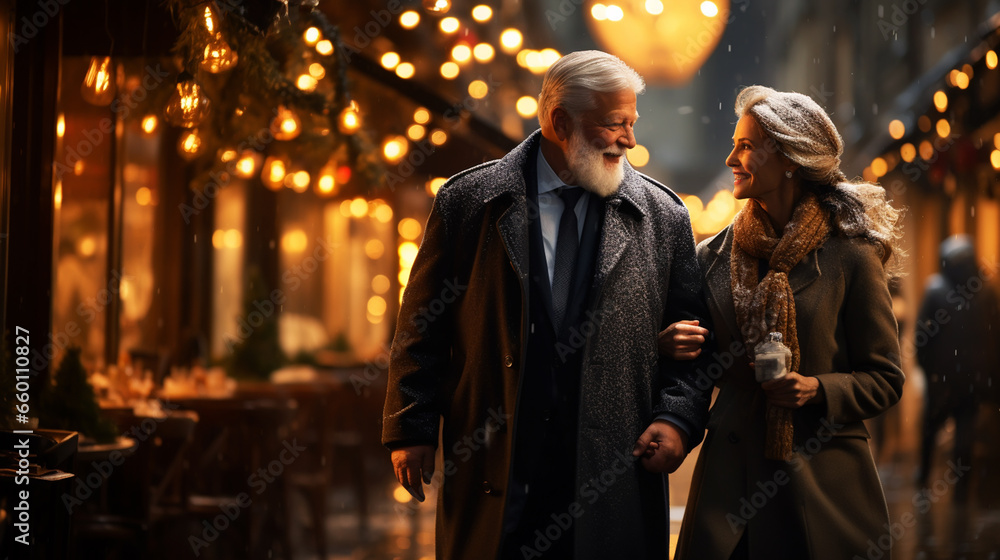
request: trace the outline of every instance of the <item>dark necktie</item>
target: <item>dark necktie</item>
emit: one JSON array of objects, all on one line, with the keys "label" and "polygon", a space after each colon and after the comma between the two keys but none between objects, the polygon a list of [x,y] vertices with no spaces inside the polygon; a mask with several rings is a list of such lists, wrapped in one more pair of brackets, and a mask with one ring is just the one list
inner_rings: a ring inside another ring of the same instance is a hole
[{"label": "dark necktie", "polygon": [[563,202],[564,207],[560,220],[558,230],[552,288],[554,318],[557,332],[562,330],[571,289],[579,243],[578,224],[575,208],[578,201],[585,191],[581,188],[562,187],[559,191],[559,196]]}]

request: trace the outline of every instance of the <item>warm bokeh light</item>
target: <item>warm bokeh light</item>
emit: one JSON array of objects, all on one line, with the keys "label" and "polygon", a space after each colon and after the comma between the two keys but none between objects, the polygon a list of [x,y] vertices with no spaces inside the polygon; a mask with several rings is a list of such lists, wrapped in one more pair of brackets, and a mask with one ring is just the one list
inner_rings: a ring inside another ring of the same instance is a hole
[{"label": "warm bokeh light", "polygon": [[409,10],[402,13],[399,18],[399,22],[402,27],[406,29],[411,29],[415,27],[419,24],[420,20],[420,16],[418,12],[411,10]]},{"label": "warm bokeh light", "polygon": [[484,63],[487,63],[493,60],[495,53],[493,46],[488,43],[478,43],[473,50],[473,54],[477,61]]},{"label": "warm bokeh light", "polygon": [[281,243],[282,250],[288,253],[301,253],[308,247],[308,238],[305,232],[300,229],[295,229],[282,234]]},{"label": "warm bokeh light", "polygon": [[591,11],[591,15],[595,20],[599,21],[603,21],[607,19],[607,8],[604,4],[598,3],[592,6]]},{"label": "warm bokeh light", "polygon": [[516,103],[516,109],[519,115],[523,118],[532,118],[537,115],[538,105],[537,100],[531,96],[521,96]]},{"label": "warm bokeh light", "polygon": [[328,169],[324,169],[316,185],[316,192],[321,195],[328,196],[334,194],[336,191],[336,182],[333,173]]},{"label": "warm bokeh light", "polygon": [[425,108],[421,107],[415,110],[413,117],[414,122],[418,124],[427,124],[430,119],[430,112]]},{"label": "warm bokeh light", "polygon": [[135,199],[137,203],[141,206],[147,206],[151,203],[152,199],[152,195],[151,190],[147,187],[143,186],[138,189],[135,194]]},{"label": "warm bokeh light", "polygon": [[440,68],[440,73],[444,78],[449,79],[453,79],[458,76],[460,69],[458,65],[455,62],[449,61],[442,64]]},{"label": "warm bokeh light", "polygon": [[389,278],[384,275],[380,274],[373,277],[371,283],[372,292],[373,291],[377,294],[383,294],[387,292],[391,287]]},{"label": "warm bokeh light", "polygon": [[920,156],[923,160],[928,161],[934,156],[934,148],[930,141],[924,139],[919,145],[918,151]]},{"label": "warm bokeh light", "polygon": [[870,167],[872,172],[875,176],[877,178],[884,176],[888,170],[887,163],[885,159],[881,157],[876,157],[872,162]]},{"label": "warm bokeh light", "polygon": [[361,119],[358,106],[355,101],[351,101],[349,105],[342,110],[338,119],[338,128],[342,134],[353,134],[361,127]]},{"label": "warm bokeh light", "polygon": [[456,61],[460,63],[468,62],[471,58],[472,54],[471,48],[466,44],[462,43],[457,45],[452,49],[451,54],[452,58]]},{"label": "warm bokeh light", "polygon": [[398,249],[398,253],[401,265],[404,265],[408,267],[412,265],[418,251],[418,247],[413,241],[407,241],[400,244]]},{"label": "warm bokeh light", "polygon": [[421,224],[418,220],[411,218],[403,218],[397,226],[397,229],[401,237],[406,240],[413,241],[417,239],[421,234],[423,229]]},{"label": "warm bokeh light", "polygon": [[935,92],[933,98],[933,102],[936,108],[939,112],[943,112],[947,109],[948,103],[948,99],[947,94],[943,91],[939,90]]},{"label": "warm bokeh light", "polygon": [[436,146],[440,146],[447,142],[448,136],[445,131],[440,129],[436,129],[431,133],[430,138],[431,143]]},{"label": "warm bokeh light", "polygon": [[311,179],[310,174],[304,170],[299,170],[291,175],[291,184],[290,188],[296,192],[300,193],[304,192],[308,189]]},{"label": "warm bokeh light", "polygon": [[407,62],[403,62],[396,66],[395,72],[400,78],[407,79],[411,78],[415,73],[415,68],[413,64]]},{"label": "warm bokeh light", "polygon": [[180,155],[186,159],[190,159],[200,154],[203,146],[203,142],[196,129],[185,130],[181,135],[178,146]]},{"label": "warm bokeh light", "polygon": [[56,126],[57,137],[62,138],[65,134],[65,115],[62,113],[60,113],[57,120],[57,128]]},{"label": "warm bokeh light", "polygon": [[310,74],[301,74],[296,81],[296,87],[305,92],[313,92],[318,85],[318,80]]},{"label": "warm bokeh light", "polygon": [[449,34],[456,32],[460,28],[460,23],[458,19],[454,17],[447,17],[442,19],[439,23],[439,27],[442,32]]},{"label": "warm bokeh light", "polygon": [[426,182],[426,189],[427,193],[431,196],[436,196],[439,190],[444,184],[447,180],[445,177],[437,177],[430,180]]},{"label": "warm bokeh light", "polygon": [[663,11],[664,7],[663,3],[659,0],[646,0],[645,4],[645,8],[648,13],[652,15],[660,15]]},{"label": "warm bokeh light", "polygon": [[993,150],[991,153],[990,159],[992,167],[996,170],[1000,170],[1000,150]]},{"label": "warm bokeh light", "polygon": [[361,218],[367,216],[368,212],[368,202],[362,197],[357,197],[350,202],[350,209],[351,215],[356,218]]},{"label": "warm bokeh light", "polygon": [[316,51],[320,54],[326,56],[332,54],[334,50],[332,42],[325,39],[318,42],[315,47]]},{"label": "warm bokeh light", "polygon": [[373,296],[368,300],[367,307],[368,312],[373,315],[384,315],[386,311],[387,305],[385,299],[379,296]]},{"label": "warm bokeh light", "polygon": [[400,56],[397,52],[390,51],[383,54],[380,60],[381,64],[385,69],[389,70],[393,70],[400,62]]},{"label": "warm bokeh light", "polygon": [[936,124],[936,131],[939,137],[943,138],[947,138],[951,132],[950,123],[945,119],[939,119]]},{"label": "warm bokeh light", "polygon": [[451,9],[451,0],[423,0],[423,8],[429,12],[441,14],[446,13]]},{"label": "warm bokeh light", "polygon": [[639,144],[638,144],[633,148],[628,150],[627,155],[628,160],[632,166],[638,168],[647,165],[650,159],[650,155],[647,148]]},{"label": "warm bokeh light", "polygon": [[488,86],[484,81],[480,80],[475,80],[469,83],[468,92],[470,96],[476,99],[482,99],[488,95]]},{"label": "warm bokeh light", "polygon": [[225,231],[223,240],[225,248],[236,249],[242,247],[242,235],[240,231],[236,229],[229,229]]},{"label": "warm bokeh light", "polygon": [[547,69],[553,64],[560,59],[562,55],[555,49],[551,48],[547,48],[540,51],[540,53],[542,66]]},{"label": "warm bokeh light", "polygon": [[301,126],[301,121],[295,111],[280,104],[271,125],[271,129],[276,140],[293,140],[300,134]]},{"label": "warm bokeh light", "polygon": [[406,139],[398,136],[387,138],[383,143],[383,154],[386,160],[390,162],[397,162],[403,157],[404,157],[408,149],[408,143]]},{"label": "warm bokeh light", "polygon": [[702,14],[708,17],[715,17],[719,12],[718,6],[714,2],[707,0],[701,3],[700,7]]},{"label": "warm bokeh light", "polygon": [[409,493],[404,487],[397,485],[393,493],[393,497],[396,502],[403,504],[409,503],[412,499],[412,497]]},{"label": "warm bokeh light", "polygon": [[260,156],[251,150],[247,150],[242,155],[235,165],[235,173],[244,178],[249,178],[255,173]]},{"label": "warm bokeh light", "polygon": [[303,34],[303,38],[307,45],[311,46],[315,45],[320,38],[320,30],[316,27],[309,27]]},{"label": "warm bokeh light", "polygon": [[376,260],[382,257],[385,251],[384,244],[380,241],[376,239],[370,239],[365,245],[365,252],[368,257],[373,260]]},{"label": "warm bokeh light", "polygon": [[895,119],[890,122],[888,128],[890,136],[894,139],[898,139],[902,138],[905,134],[905,126],[901,120]]},{"label": "warm bokeh light", "polygon": [[418,141],[422,139],[426,136],[426,129],[423,125],[417,124],[413,124],[407,128],[407,132],[406,134],[409,139],[413,141]]},{"label": "warm bokeh light", "polygon": [[269,188],[273,190],[277,190],[281,188],[286,174],[287,167],[283,159],[271,156],[266,159],[263,166],[261,178],[263,183]]},{"label": "warm bokeh light", "polygon": [[986,65],[988,69],[995,69],[998,64],[998,58],[997,54],[994,50],[990,50],[985,54],[985,59]]},{"label": "warm bokeh light", "polygon": [[958,88],[963,90],[969,87],[970,80],[970,76],[964,72],[959,72],[955,77],[955,84]]},{"label": "warm bokeh light", "polygon": [[994,142],[994,147],[999,150],[1000,150],[1000,133],[996,133],[993,138]]},{"label": "warm bokeh light", "polygon": [[863,169],[862,173],[862,177],[864,181],[871,182],[876,182],[878,178],[877,178],[869,165]]},{"label": "warm bokeh light", "polygon": [[486,5],[481,4],[474,7],[471,13],[474,20],[481,23],[485,22],[491,19],[493,15],[493,11],[490,7]]},{"label": "warm bokeh light", "polygon": [[624,11],[620,6],[612,4],[607,6],[605,12],[606,16],[609,21],[613,21],[617,22],[622,20],[624,16]]},{"label": "warm bokeh light", "polygon": [[146,115],[143,119],[141,124],[143,131],[149,134],[153,133],[156,129],[158,125],[158,118],[154,115]]},{"label": "warm bokeh light", "polygon": [[908,163],[913,161],[916,156],[916,150],[915,146],[911,143],[906,143],[900,147],[900,155],[903,161]]},{"label": "warm bokeh light", "polygon": [[700,198],[696,195],[687,195],[682,198],[682,200],[688,210],[691,223],[695,223],[698,219],[704,208],[704,205]]},{"label": "warm bokeh light", "polygon": [[500,38],[500,44],[504,51],[510,54],[514,52],[521,47],[523,40],[522,34],[518,29],[508,28],[501,33]]}]

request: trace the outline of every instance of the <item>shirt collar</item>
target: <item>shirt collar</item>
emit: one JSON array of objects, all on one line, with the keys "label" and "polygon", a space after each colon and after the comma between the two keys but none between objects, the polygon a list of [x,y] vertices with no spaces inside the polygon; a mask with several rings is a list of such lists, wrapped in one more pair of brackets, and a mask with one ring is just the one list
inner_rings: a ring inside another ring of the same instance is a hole
[{"label": "shirt collar", "polygon": [[538,194],[544,194],[555,190],[564,186],[565,184],[558,176],[547,161],[543,153],[539,143],[539,150],[537,160],[537,176]]}]

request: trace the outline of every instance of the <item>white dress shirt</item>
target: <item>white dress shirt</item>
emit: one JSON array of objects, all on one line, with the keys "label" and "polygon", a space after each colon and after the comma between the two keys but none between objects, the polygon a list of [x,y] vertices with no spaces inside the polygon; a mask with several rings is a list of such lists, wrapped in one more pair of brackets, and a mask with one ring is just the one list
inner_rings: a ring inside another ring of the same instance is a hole
[{"label": "white dress shirt", "polygon": [[[549,282],[551,288],[554,276],[556,248],[559,224],[564,207],[562,200],[556,190],[566,185],[554,171],[546,160],[540,148],[537,159],[537,172],[538,200],[540,223]],[[578,236],[582,235],[589,202],[589,196],[581,196],[575,207],[578,227]]]}]

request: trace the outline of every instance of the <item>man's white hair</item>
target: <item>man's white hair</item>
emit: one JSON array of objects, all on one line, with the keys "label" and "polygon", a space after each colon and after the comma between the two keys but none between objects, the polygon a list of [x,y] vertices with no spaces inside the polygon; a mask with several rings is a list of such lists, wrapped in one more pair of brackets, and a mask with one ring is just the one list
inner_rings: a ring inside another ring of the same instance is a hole
[{"label": "man's white hair", "polygon": [[551,66],[545,74],[539,99],[539,121],[543,128],[551,127],[551,112],[556,107],[561,107],[574,117],[597,106],[594,92],[609,93],[624,90],[630,90],[637,94],[643,93],[645,86],[643,79],[635,70],[613,55],[598,50],[584,50],[570,53],[562,57]]}]

